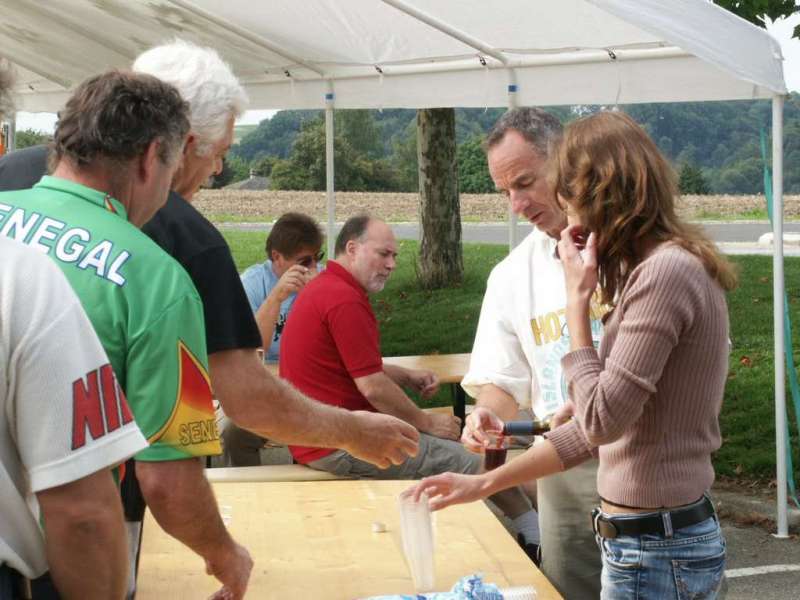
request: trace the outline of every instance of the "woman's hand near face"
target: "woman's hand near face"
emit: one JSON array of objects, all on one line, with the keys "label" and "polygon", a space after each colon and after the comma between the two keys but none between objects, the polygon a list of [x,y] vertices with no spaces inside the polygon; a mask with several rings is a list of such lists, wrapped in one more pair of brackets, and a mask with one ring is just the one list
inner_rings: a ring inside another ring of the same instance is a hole
[{"label": "woman's hand near face", "polygon": [[596,244],[596,237],[593,231],[585,240],[585,246],[581,249],[576,241],[582,240],[583,230],[580,225],[570,225],[561,231],[561,238],[558,244],[558,252],[564,271],[568,305],[584,305],[588,308],[589,302],[597,287],[598,282]]},{"label": "woman's hand near face", "polygon": [[581,250],[576,243],[576,238],[582,239],[583,229],[578,225],[570,225],[562,231],[558,249],[564,272],[567,296],[566,309],[566,321],[570,337],[570,347],[571,351],[593,346],[589,316],[591,298],[598,285],[596,237],[592,231],[586,239],[585,247]]}]

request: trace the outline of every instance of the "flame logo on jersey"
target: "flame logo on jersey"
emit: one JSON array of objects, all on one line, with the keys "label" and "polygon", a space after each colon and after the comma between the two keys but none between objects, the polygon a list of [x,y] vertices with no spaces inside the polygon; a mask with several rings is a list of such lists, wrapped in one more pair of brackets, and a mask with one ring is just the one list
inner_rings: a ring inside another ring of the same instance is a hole
[{"label": "flame logo on jersey", "polygon": [[221,449],[212,400],[210,380],[206,369],[184,343],[179,341],[178,346],[179,380],[174,410],[166,424],[148,440],[151,444],[156,441],[183,451],[190,456],[204,456],[221,453]]},{"label": "flame logo on jersey", "polygon": [[111,197],[108,193],[104,198],[104,204],[106,209],[111,212],[115,214],[119,214],[116,208],[111,201]]}]

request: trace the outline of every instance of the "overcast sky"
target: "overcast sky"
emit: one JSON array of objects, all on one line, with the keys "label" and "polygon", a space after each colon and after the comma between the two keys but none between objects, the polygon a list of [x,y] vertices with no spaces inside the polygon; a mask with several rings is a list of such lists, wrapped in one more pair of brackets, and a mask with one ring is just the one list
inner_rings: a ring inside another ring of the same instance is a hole
[{"label": "overcast sky", "polygon": [[[790,91],[800,92],[800,39],[790,39],[791,32],[796,25],[800,23],[800,14],[796,14],[786,19],[782,19],[767,25],[767,29],[780,41],[784,57],[784,74],[787,86]],[[18,130],[31,129],[52,133],[55,122],[55,115],[51,113],[32,113],[18,112],[17,117],[17,126]],[[271,116],[275,111],[255,110],[246,112],[236,124],[257,124],[262,120]]]}]

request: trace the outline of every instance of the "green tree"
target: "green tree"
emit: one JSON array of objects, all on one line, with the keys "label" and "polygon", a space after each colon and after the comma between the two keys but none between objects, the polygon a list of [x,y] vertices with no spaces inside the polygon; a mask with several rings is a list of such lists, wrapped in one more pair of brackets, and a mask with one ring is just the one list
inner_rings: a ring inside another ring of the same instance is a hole
[{"label": "green tree", "polygon": [[231,154],[250,161],[264,155],[273,155],[283,158],[287,158],[291,152],[293,144],[302,129],[303,124],[318,117],[322,112],[318,110],[286,110],[277,112],[272,118],[263,120],[255,129],[247,133],[231,150]]},{"label": "green tree", "polygon": [[726,190],[741,194],[757,194],[763,192],[763,165],[760,157],[755,157],[738,161],[731,166],[720,170],[718,174],[717,185],[717,194],[721,190]]},{"label": "green tree", "polygon": [[24,129],[26,130],[17,131],[15,135],[15,145],[16,149],[21,149],[29,147],[48,143],[52,141],[52,135],[30,129]]},{"label": "green tree", "polygon": [[[750,22],[760,26],[764,24],[763,16],[767,16],[772,20],[787,17],[794,13],[798,10],[794,0],[715,0],[717,4]],[[792,38],[800,38],[800,25],[795,27]]]},{"label": "green tree", "polygon": [[239,157],[233,156],[226,156],[223,160],[223,168],[221,172],[212,178],[211,187],[214,189],[218,189],[239,181],[246,180],[249,176],[249,167],[247,163]]},{"label": "green tree", "polygon": [[483,149],[481,136],[474,136],[458,146],[457,154],[459,187],[462,193],[490,193],[494,191],[495,187],[488,170],[486,155]]},{"label": "green tree", "polygon": [[419,191],[419,181],[417,151],[417,127],[415,121],[407,125],[404,135],[394,141],[394,151],[391,159],[391,163],[397,179],[399,190],[405,192],[415,192]]},{"label": "green tree", "polygon": [[270,183],[271,190],[299,190],[318,189],[310,187],[305,173],[295,168],[291,160],[287,159],[277,159],[272,169]]},{"label": "green tree", "polygon": [[701,170],[688,162],[682,164],[679,173],[679,186],[681,194],[699,194],[701,195],[709,193],[709,187],[705,179]]},{"label": "green tree", "polygon": [[250,164],[250,168],[256,176],[269,177],[277,160],[279,160],[277,156],[273,155],[267,155],[254,160]]},{"label": "green tree", "polygon": [[678,154],[676,158],[677,163],[682,165],[691,164],[697,164],[697,149],[693,143],[689,142]]},{"label": "green tree", "polygon": [[[324,118],[321,116],[313,120],[306,122],[296,139],[290,157],[286,160],[277,160],[272,168],[271,181],[271,189],[310,190],[324,190],[326,185],[325,136]],[[396,180],[387,160],[373,160],[353,148],[342,132],[335,130],[334,139],[335,172],[334,181],[335,189],[350,191],[390,191],[397,188]]]},{"label": "green tree", "polygon": [[334,112],[335,118],[335,133],[346,139],[350,147],[358,154],[373,160],[383,157],[384,149],[376,122],[373,116],[373,111],[363,110],[338,110]]}]

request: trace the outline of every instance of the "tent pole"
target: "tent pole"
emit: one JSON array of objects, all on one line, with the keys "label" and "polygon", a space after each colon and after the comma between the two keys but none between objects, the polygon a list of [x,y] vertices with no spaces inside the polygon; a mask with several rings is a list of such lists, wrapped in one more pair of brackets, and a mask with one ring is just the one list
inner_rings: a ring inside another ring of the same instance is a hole
[{"label": "tent pole", "polygon": [[8,128],[7,151],[10,152],[16,150],[16,123],[15,112],[12,111],[7,117],[8,121]]},{"label": "tent pole", "polygon": [[[515,70],[509,68],[508,73],[509,77],[508,88],[508,109],[511,110],[517,107],[517,93],[518,89]],[[509,253],[515,248],[518,242],[517,237],[517,216],[511,208],[511,203],[509,203],[509,229],[508,234],[509,238]]]},{"label": "tent pole", "polygon": [[469,46],[483,54],[490,56],[504,65],[508,64],[509,60],[503,52],[470,35],[466,32],[460,30],[443,21],[408,4],[402,0],[381,0],[385,3],[421,22]]},{"label": "tent pole", "polygon": [[788,440],[786,435],[787,427],[786,421],[784,312],[784,295],[783,224],[783,142],[783,96],[775,95],[772,100],[772,136],[773,200],[772,212],[773,222],[773,292],[774,332],[775,388],[776,460],[777,478],[777,538],[788,538],[787,462],[786,457]]},{"label": "tent pole", "polygon": [[327,253],[328,259],[334,258],[335,231],[335,203],[334,180],[334,96],[332,85],[329,80],[325,100],[326,172],[327,227]]}]

